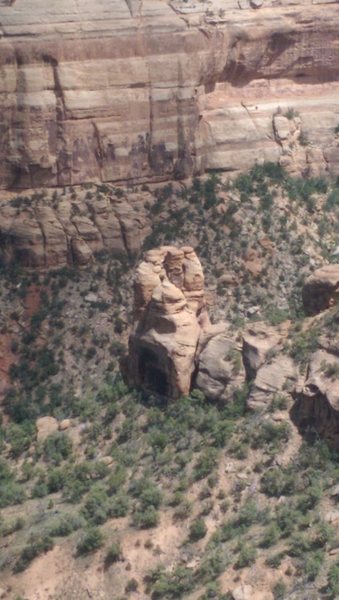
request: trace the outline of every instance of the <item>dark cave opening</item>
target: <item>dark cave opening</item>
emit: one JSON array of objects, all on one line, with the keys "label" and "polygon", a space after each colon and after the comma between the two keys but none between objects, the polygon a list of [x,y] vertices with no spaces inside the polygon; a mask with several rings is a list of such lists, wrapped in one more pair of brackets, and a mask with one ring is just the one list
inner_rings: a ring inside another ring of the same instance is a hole
[{"label": "dark cave opening", "polygon": [[142,349],[139,356],[139,375],[142,385],[146,388],[162,396],[169,396],[167,375],[159,362],[159,357],[152,351],[148,349]]}]

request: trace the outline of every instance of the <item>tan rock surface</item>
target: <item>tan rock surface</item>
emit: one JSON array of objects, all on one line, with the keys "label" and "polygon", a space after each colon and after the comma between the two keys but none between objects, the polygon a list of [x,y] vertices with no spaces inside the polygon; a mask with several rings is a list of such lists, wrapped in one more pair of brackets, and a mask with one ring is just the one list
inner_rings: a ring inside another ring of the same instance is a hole
[{"label": "tan rock surface", "polygon": [[229,401],[232,397],[232,392],[245,383],[245,372],[241,358],[241,353],[235,341],[229,337],[228,332],[223,332],[215,335],[209,340],[199,356],[199,365],[196,383],[197,387],[202,391],[207,399],[225,402]]},{"label": "tan rock surface", "polygon": [[[97,4],[84,0],[47,4],[42,0],[17,0],[0,5],[0,110],[0,187],[62,186],[91,180],[110,181],[138,181],[164,179],[220,167],[229,171],[244,169],[258,161],[281,159],[290,170],[339,172],[338,143],[334,130],[339,120],[338,96],[339,62],[338,28],[339,12],[337,2],[327,2],[326,9],[311,0],[301,0],[291,5],[285,0],[280,3],[242,0],[214,1],[207,6],[203,3],[151,0],[143,1],[102,0]],[[296,115],[288,124],[286,116],[292,106]]]},{"label": "tan rock surface", "polygon": [[48,416],[44,416],[37,419],[36,423],[37,433],[37,441],[43,441],[50,435],[58,431],[58,420],[53,417]]},{"label": "tan rock surface", "polygon": [[269,362],[264,364],[259,368],[251,389],[247,402],[247,406],[251,409],[260,409],[265,408],[270,401],[274,398],[274,395],[279,393],[286,389],[292,389],[297,379],[297,371],[292,359],[282,354],[278,354]]},{"label": "tan rock surface", "polygon": [[120,256],[131,256],[137,253],[150,230],[149,221],[144,206],[148,193],[119,197],[110,191],[103,194],[96,190],[87,196],[80,190],[66,196],[56,192],[52,194],[38,194],[24,197],[12,198],[0,201],[0,235],[2,239],[2,250],[5,261],[9,262],[16,261],[27,267],[56,267],[68,264],[86,265],[93,260],[95,253],[106,250]]},{"label": "tan rock surface", "polygon": [[204,279],[200,263],[193,249],[189,247],[178,248],[171,246],[165,246],[146,252],[145,260],[140,263],[136,271],[135,282],[135,325],[129,341],[129,369],[131,381],[161,395],[173,398],[189,393],[191,386],[191,380],[194,369],[198,345],[202,330],[200,320],[207,324],[204,296]]},{"label": "tan rock surface", "polygon": [[247,374],[249,380],[253,379],[258,370],[265,362],[268,353],[276,347],[280,341],[281,337],[276,330],[263,323],[254,323],[243,332],[243,359]]}]

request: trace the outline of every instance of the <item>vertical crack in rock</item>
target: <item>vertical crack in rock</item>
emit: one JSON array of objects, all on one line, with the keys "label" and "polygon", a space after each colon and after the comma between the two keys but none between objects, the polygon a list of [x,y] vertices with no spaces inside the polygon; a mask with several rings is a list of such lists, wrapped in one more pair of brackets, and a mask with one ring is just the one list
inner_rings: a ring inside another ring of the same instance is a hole
[{"label": "vertical crack in rock", "polygon": [[[62,85],[60,80],[58,68],[58,61],[53,57],[49,55],[43,55],[44,62],[50,65],[52,69],[54,85],[53,88],[56,100],[56,127],[57,145],[56,150],[57,172],[58,184],[63,185],[66,183],[72,184],[72,171],[71,167],[68,163],[69,159],[67,149],[67,136],[64,130],[64,125],[67,115],[67,109]],[[63,174],[64,170],[68,171],[68,177],[67,174],[64,181]]]}]

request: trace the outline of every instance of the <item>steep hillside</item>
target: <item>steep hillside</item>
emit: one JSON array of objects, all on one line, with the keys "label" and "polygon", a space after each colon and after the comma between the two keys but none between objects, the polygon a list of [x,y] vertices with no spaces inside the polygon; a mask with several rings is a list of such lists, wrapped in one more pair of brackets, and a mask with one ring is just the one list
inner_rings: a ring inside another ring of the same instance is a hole
[{"label": "steep hillside", "polygon": [[[191,185],[178,183],[126,191],[144,199],[139,206],[150,229],[138,248],[118,259],[115,248],[93,247],[88,265],[39,270],[19,265],[18,237],[9,235],[2,252],[0,357],[2,406],[0,479],[1,597],[26,600],[154,598],[199,598],[275,600],[283,597],[298,600],[333,599],[339,594],[337,451],[330,448],[338,444],[338,364],[339,316],[335,289],[329,301],[320,280],[306,279],[324,265],[337,264],[339,194],[338,185],[319,178],[304,180],[291,178],[278,166],[268,163],[230,181],[220,175],[194,180]],[[229,402],[206,400],[201,385],[184,398],[167,403],[150,394],[129,388],[120,375],[120,359],[125,355],[133,308],[133,271],[144,250],[166,243],[194,246],[203,264],[209,312],[214,322],[226,320],[233,345],[224,358],[231,372]],[[120,195],[116,188],[99,189],[94,185],[89,189],[64,190],[74,213],[88,191],[92,202]],[[47,197],[36,195],[26,201],[32,214],[38,214]],[[304,316],[315,305],[321,313]],[[323,303],[309,301],[323,294]]]}]

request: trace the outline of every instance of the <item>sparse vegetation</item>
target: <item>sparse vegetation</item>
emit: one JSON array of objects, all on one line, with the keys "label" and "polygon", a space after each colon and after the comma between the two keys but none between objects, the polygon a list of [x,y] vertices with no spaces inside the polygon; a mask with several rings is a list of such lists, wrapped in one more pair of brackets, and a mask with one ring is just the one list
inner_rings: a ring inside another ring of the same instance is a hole
[{"label": "sparse vegetation", "polygon": [[[10,371],[11,380],[4,406],[5,417],[0,425],[0,507],[4,515],[0,522],[3,551],[0,567],[5,580],[60,543],[65,545],[81,574],[90,560],[104,577],[113,576],[119,598],[132,597],[136,591],[157,598],[199,597],[223,600],[232,594],[220,584],[222,573],[267,565],[273,598],[284,598],[290,590],[312,585],[315,592],[334,599],[338,593],[338,566],[332,553],[338,543],[323,515],[335,503],[329,492],[338,476],[337,457],[312,431],[298,451],[295,428],[287,419],[293,399],[288,386],[267,396],[267,404],[258,414],[247,410],[247,398],[253,389],[252,374],[244,385],[232,388],[229,403],[210,403],[197,391],[173,403],[160,403],[156,397],[127,388],[117,371],[125,349],[132,310],[131,275],[134,263],[128,259],[117,260],[106,251],[99,254],[94,265],[82,270],[65,268],[45,273],[26,273],[16,267],[2,269],[1,291],[4,310],[3,324],[15,359]],[[300,373],[306,370],[310,356],[327,339],[336,344],[339,322],[334,309],[307,328],[302,325],[301,284],[310,271],[309,249],[316,263],[332,261],[331,254],[338,245],[338,185],[320,178],[304,180],[289,177],[279,165],[266,162],[228,182],[221,174],[193,180],[192,184],[157,187],[155,204],[150,204],[153,228],[144,248],[163,243],[195,243],[204,264],[207,286],[216,297],[210,310],[212,320],[228,319],[236,345],[224,357],[230,364],[231,377],[238,382],[243,371],[240,329],[259,320],[286,329],[285,344],[267,355],[267,365],[283,351],[293,359]],[[70,420],[64,431],[43,434],[36,420],[44,416]],[[151,569],[143,580],[130,557],[141,552],[146,556]],[[338,376],[336,364],[323,363],[323,375],[334,382]],[[32,302],[32,285],[40,299],[28,315],[27,307]],[[282,579],[279,565],[288,560],[290,573]],[[261,268],[256,276],[249,269],[252,255]],[[18,199],[13,208],[20,210],[30,202]],[[97,194],[91,189],[87,200],[94,202]]]}]

